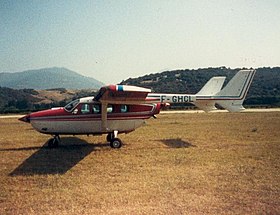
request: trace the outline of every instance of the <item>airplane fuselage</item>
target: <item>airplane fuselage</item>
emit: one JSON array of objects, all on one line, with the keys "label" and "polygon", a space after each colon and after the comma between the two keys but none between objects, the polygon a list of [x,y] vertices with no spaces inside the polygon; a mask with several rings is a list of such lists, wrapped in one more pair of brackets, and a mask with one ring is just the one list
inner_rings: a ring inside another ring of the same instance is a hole
[{"label": "airplane fuselage", "polygon": [[160,104],[127,105],[109,104],[107,107],[107,118],[106,129],[102,128],[101,104],[97,102],[93,102],[93,98],[84,98],[79,100],[76,105],[56,108],[32,113],[26,116],[21,120],[30,122],[33,128],[42,133],[55,135],[56,134],[85,134],[90,135],[109,133],[114,131],[118,131],[118,133],[127,133],[133,131],[142,125],[143,125],[145,119],[147,119],[159,113],[160,109]]}]

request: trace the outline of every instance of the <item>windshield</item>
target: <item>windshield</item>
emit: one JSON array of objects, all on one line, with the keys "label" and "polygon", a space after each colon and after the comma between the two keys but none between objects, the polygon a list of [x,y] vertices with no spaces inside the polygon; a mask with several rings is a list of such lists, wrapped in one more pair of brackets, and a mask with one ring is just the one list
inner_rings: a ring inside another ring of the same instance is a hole
[{"label": "windshield", "polygon": [[80,100],[78,99],[76,100],[75,100],[66,105],[64,108],[66,111],[70,112],[76,107]]}]

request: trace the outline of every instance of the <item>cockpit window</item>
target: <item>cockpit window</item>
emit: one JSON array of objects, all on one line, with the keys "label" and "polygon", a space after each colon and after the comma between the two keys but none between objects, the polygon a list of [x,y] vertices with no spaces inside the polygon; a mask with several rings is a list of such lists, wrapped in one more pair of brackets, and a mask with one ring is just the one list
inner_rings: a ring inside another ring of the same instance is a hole
[{"label": "cockpit window", "polygon": [[81,109],[81,113],[84,114],[89,114],[90,112],[90,105],[88,104],[82,104]]},{"label": "cockpit window", "polygon": [[99,114],[101,111],[100,105],[98,104],[94,104],[93,107],[93,113],[95,114]]},{"label": "cockpit window", "polygon": [[70,112],[78,105],[79,101],[79,99],[78,99],[76,100],[75,100],[66,105],[64,108],[66,111]]},{"label": "cockpit window", "polygon": [[107,113],[112,113],[113,111],[113,105],[112,104],[108,104],[107,109]]},{"label": "cockpit window", "polygon": [[120,109],[121,111],[121,113],[125,113],[128,112],[128,106],[126,105],[121,105]]}]

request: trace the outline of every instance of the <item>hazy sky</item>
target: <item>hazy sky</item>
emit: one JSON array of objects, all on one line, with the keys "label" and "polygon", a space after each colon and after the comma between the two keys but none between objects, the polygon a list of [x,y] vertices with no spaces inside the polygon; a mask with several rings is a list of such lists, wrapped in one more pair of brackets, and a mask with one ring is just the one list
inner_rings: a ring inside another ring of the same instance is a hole
[{"label": "hazy sky", "polygon": [[0,2],[0,71],[19,71],[49,67],[65,67],[85,75],[93,77],[105,83],[117,83],[124,79],[162,71],[180,68],[195,68],[225,66],[233,68],[244,67],[280,66],[280,0],[204,0],[135,0],[89,1],[51,0],[45,1],[19,0],[15,1],[9,0]]}]

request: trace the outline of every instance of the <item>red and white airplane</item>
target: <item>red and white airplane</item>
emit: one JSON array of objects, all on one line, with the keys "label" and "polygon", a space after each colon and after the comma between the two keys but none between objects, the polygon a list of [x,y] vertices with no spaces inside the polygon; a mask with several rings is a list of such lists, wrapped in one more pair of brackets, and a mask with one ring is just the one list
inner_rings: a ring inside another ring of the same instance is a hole
[{"label": "red and white airplane", "polygon": [[116,136],[121,133],[129,133],[144,124],[144,120],[159,114],[162,107],[169,103],[190,103],[207,112],[216,109],[215,104],[219,105],[231,112],[238,112],[244,110],[243,103],[255,74],[255,70],[240,70],[229,82],[222,90],[225,77],[212,77],[197,94],[165,94],[151,93],[150,89],[140,87],[125,85],[110,85],[101,88],[96,97],[88,97],[75,100],[63,107],[54,108],[47,110],[30,113],[18,120],[30,123],[38,132],[53,135],[53,138],[48,141],[48,147],[56,147],[60,143],[60,139],[59,135],[94,135],[107,134],[107,140],[112,148],[120,148],[123,142]]}]

